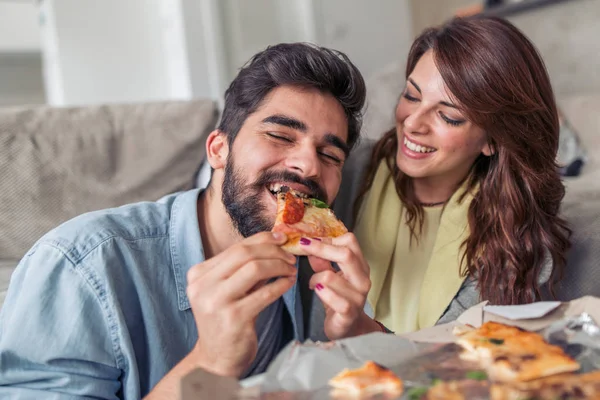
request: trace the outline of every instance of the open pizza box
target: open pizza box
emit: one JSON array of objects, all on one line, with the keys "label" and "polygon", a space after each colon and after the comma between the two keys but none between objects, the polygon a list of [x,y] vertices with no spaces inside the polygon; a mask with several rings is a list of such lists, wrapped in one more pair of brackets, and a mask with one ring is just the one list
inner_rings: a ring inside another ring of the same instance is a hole
[{"label": "open pizza box", "polygon": [[584,297],[570,302],[541,302],[520,306],[490,306],[483,302],[467,310],[454,322],[403,335],[376,333],[329,343],[291,343],[282,351],[263,375],[244,381],[216,376],[200,369],[191,372],[181,381],[181,400],[211,399],[215,400],[299,399],[328,399],[327,381],[345,368],[357,368],[370,360],[392,369],[398,365],[410,365],[411,361],[427,350],[455,341],[454,331],[467,326],[480,327],[484,322],[493,321],[533,331],[562,330],[572,321],[584,319],[588,325],[583,342],[593,346],[593,365],[587,368],[600,369],[600,298]]}]

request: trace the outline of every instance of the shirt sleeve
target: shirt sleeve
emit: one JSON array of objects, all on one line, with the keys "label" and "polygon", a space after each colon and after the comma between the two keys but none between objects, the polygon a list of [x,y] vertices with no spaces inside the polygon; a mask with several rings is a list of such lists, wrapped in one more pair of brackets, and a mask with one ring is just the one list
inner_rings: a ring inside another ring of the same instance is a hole
[{"label": "shirt sleeve", "polygon": [[49,242],[37,245],[21,262],[13,274],[5,301],[0,316],[0,398],[23,399],[119,399],[121,370],[118,366],[116,354],[118,350],[114,336],[117,327],[111,324],[111,318],[106,301],[91,270],[82,264],[77,265],[58,247]]}]

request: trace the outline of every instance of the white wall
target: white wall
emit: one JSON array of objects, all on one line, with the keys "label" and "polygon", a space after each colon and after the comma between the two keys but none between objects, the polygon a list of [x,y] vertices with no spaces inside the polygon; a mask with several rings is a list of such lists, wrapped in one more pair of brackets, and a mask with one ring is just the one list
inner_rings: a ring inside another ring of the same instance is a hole
[{"label": "white wall", "polygon": [[12,2],[4,2],[0,1],[0,52],[40,52],[40,31],[38,23],[38,14],[37,7],[33,1],[20,3]]},{"label": "white wall", "polygon": [[223,36],[226,55],[228,80],[233,79],[237,73],[238,69],[253,55],[267,46],[286,40],[293,41],[303,40],[303,37],[291,37],[291,30],[284,30],[283,25],[278,22],[286,3],[293,4],[288,0],[255,0],[251,1],[241,0],[221,0],[221,6],[224,30]]},{"label": "white wall", "polygon": [[252,56],[269,45],[282,42],[311,41],[346,52],[366,77],[405,54],[411,41],[410,0],[378,0],[372,3],[361,0],[172,0],[45,0],[41,3],[43,48],[47,91],[50,103],[56,105],[93,104],[108,102],[129,102],[207,97],[220,100],[224,91],[239,69]]},{"label": "white wall", "polygon": [[600,29],[599,25],[600,17],[600,0],[579,0],[578,1],[566,2],[520,14],[510,16],[507,18],[529,37],[539,50],[547,66],[554,90],[558,96],[559,104],[562,96],[587,93],[600,93]]},{"label": "white wall", "polygon": [[0,53],[0,107],[22,105],[37,105],[45,103],[44,83],[42,77],[42,66],[41,55],[38,53]]},{"label": "white wall", "polygon": [[411,8],[408,0],[378,0],[374,1],[352,0],[328,0],[315,2],[315,12],[318,19],[317,26],[317,39],[320,44],[340,50],[345,52],[367,78],[391,63],[406,57],[412,41]]},{"label": "white wall", "polygon": [[189,74],[186,62],[181,60],[184,55],[182,22],[179,2],[158,0],[104,0],[100,1],[64,0],[45,0],[41,7],[44,55],[46,64],[46,82],[50,104],[57,105],[93,104],[107,102],[135,102],[190,98]]},{"label": "white wall", "polygon": [[224,39],[221,0],[182,0],[182,9],[184,32],[184,39],[187,56],[190,87],[192,97],[200,98],[205,97],[216,99],[221,99],[223,93],[229,82],[228,65]]},{"label": "white wall", "polygon": [[27,104],[43,104],[45,100],[44,86],[42,78],[42,64],[40,50],[40,31],[38,23],[38,13],[37,8],[33,1],[20,3],[14,2],[0,2],[0,107]]},{"label": "white wall", "polygon": [[222,0],[225,33],[225,43],[229,65],[228,77],[233,78],[238,70],[250,57],[270,44],[297,41],[309,41],[340,50],[346,53],[366,77],[407,53],[412,39],[411,11],[409,0],[380,0],[374,1],[352,0]]}]

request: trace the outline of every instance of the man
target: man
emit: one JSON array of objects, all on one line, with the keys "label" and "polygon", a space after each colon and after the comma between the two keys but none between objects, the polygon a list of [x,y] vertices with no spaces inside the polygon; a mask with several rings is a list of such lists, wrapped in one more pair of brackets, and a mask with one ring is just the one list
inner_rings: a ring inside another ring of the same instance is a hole
[{"label": "man", "polygon": [[[382,330],[363,310],[370,285],[368,267],[352,233],[326,244],[312,238],[303,239],[311,264],[298,269],[295,257],[279,248],[287,239],[271,232],[277,207],[272,190],[278,185],[286,185],[331,204],[338,191],[345,159],[358,138],[365,95],[364,81],[355,66],[341,53],[304,44],[276,45],[256,55],[240,72],[225,94],[225,106],[219,128],[210,134],[206,143],[207,159],[214,171],[208,188],[168,196],[155,203],[146,202],[79,216],[44,236],[23,259],[14,274],[0,318],[0,394],[21,399],[123,398],[174,399],[180,378],[198,366],[220,375],[244,377],[263,372],[278,352],[292,339],[323,338],[334,339]],[[320,300],[311,303],[313,288]]]}]

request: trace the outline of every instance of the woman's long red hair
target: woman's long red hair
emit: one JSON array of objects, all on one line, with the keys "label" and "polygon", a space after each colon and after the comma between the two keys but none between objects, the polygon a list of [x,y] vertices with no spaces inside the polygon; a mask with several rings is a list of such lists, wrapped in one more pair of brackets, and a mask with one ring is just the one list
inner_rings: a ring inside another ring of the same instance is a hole
[{"label": "woman's long red hair", "polygon": [[[566,262],[565,255],[570,245],[570,231],[564,220],[559,217],[559,209],[565,191],[555,162],[559,141],[559,126],[557,108],[550,82],[544,63],[533,45],[520,31],[507,21],[492,17],[455,18],[442,27],[425,30],[414,42],[409,54],[406,72],[407,79],[423,54],[432,49],[436,65],[454,101],[460,105],[469,120],[484,129],[495,152],[491,157],[480,156],[473,165],[468,186],[480,186],[469,208],[468,217],[470,235],[463,245],[463,274],[477,278],[482,297],[494,304],[518,304],[531,302],[540,298],[542,292],[537,279],[549,257],[553,263],[553,274],[549,287],[552,292],[552,281],[561,274]],[[372,185],[377,166],[383,161],[388,163],[394,175],[397,191],[407,210],[407,218],[413,234],[418,234],[423,220],[423,210],[414,193],[411,178],[403,174],[394,163],[398,146],[396,131],[392,129],[375,146],[367,177],[355,208]]]}]

